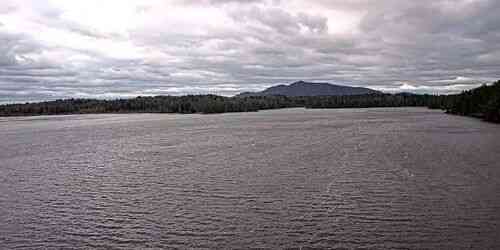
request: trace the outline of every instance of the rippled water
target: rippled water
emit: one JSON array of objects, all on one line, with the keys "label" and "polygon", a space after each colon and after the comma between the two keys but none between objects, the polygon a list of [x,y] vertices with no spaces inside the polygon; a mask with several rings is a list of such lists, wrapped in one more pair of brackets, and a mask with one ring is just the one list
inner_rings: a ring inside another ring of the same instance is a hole
[{"label": "rippled water", "polygon": [[447,115],[437,111],[415,108],[323,110],[288,109],[261,112],[214,115],[131,114],[121,115],[83,115],[25,118],[0,118],[0,248],[10,249],[65,248],[244,248],[362,248],[500,249],[500,126],[469,118]]}]

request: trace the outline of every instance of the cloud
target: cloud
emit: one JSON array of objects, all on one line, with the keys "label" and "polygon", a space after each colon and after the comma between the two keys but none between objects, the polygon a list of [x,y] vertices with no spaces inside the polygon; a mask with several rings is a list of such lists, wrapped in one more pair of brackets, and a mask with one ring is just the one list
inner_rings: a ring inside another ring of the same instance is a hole
[{"label": "cloud", "polygon": [[233,0],[174,0],[170,1],[152,0],[109,1],[35,0],[5,0],[0,3],[0,102],[12,102],[70,97],[94,97],[101,98],[128,97],[138,95],[208,93],[230,95],[243,91],[257,90],[273,85],[299,80],[326,81],[334,83],[370,87],[391,92],[406,91],[433,93],[455,93],[500,78],[500,2],[493,0],[434,0],[410,1],[388,0],[379,1],[363,0],[344,1],[336,0],[288,1],[266,0],[241,1]]},{"label": "cloud", "polygon": [[263,0],[178,0],[178,2],[182,4],[197,5],[211,5],[230,4],[251,4],[256,3],[263,2]]}]

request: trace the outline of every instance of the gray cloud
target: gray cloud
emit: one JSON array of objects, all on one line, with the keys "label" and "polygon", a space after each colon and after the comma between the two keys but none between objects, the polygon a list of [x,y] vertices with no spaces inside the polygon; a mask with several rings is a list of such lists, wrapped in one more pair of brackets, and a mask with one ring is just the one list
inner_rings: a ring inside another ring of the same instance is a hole
[{"label": "gray cloud", "polygon": [[72,97],[114,98],[141,95],[210,93],[232,95],[242,91],[258,90],[272,85],[300,80],[313,80],[370,87],[390,92],[407,91],[434,93],[454,93],[500,78],[500,2],[492,0],[458,1],[435,0],[411,1],[388,0],[384,1],[354,0],[277,1],[267,0],[244,1],[228,0],[207,0],[203,1],[177,0],[170,4],[141,1],[131,1],[124,4],[120,1],[107,1],[94,13],[86,13],[85,2],[80,6],[51,4],[47,1],[8,1],[0,3],[0,103]]}]

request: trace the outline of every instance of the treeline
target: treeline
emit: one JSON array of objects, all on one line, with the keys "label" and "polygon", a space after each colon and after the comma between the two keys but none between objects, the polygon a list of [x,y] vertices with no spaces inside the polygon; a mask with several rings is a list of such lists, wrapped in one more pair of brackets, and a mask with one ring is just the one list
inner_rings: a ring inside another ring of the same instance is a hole
[{"label": "treeline", "polygon": [[444,104],[440,107],[449,113],[461,115],[477,117],[492,122],[500,123],[500,81],[498,81],[489,86],[485,85],[468,91],[465,91],[460,94],[447,96]]},{"label": "treeline", "polygon": [[226,97],[211,95],[166,96],[146,97],[139,97],[131,99],[106,100],[88,99],[69,99],[35,103],[0,105],[0,116],[52,115],[64,114],[115,113],[180,113],[184,114],[201,113],[249,112],[262,110],[297,107],[314,108],[358,108],[381,107],[426,107],[445,110],[449,113],[479,117],[491,122],[500,122],[500,80],[490,86],[484,86],[455,95],[437,95],[395,94],[377,94],[342,96],[289,97],[283,96]]},{"label": "treeline", "polygon": [[239,112],[248,112],[269,109],[274,109],[292,107],[302,107],[297,103],[303,103],[303,101],[297,101],[301,98],[293,99],[283,96],[261,97],[249,97],[245,98],[227,97],[212,95],[190,95],[186,96],[167,96],[145,97],[139,97],[131,99],[106,100],[88,99],[68,99],[44,102],[34,103],[0,105],[0,116],[52,115],[61,114],[78,114],[101,113],[180,113],[184,114],[201,113],[207,114],[212,113]]},{"label": "treeline", "polygon": [[167,96],[145,97],[139,97],[131,99],[108,100],[86,99],[69,99],[35,103],[0,105],[0,116],[48,115],[61,114],[111,113],[180,113],[184,114],[199,113],[251,112],[261,110],[297,107],[316,108],[351,108],[384,107],[425,106],[432,100],[440,97],[427,95],[399,94],[372,94],[368,95],[346,96],[289,97],[283,96],[226,97],[210,95]]}]

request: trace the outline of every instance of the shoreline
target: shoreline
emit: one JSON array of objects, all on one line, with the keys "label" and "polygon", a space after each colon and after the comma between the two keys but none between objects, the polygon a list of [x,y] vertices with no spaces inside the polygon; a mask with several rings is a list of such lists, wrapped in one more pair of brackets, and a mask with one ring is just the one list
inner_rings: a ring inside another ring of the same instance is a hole
[{"label": "shoreline", "polygon": [[[4,115],[0,114],[0,118],[7,118],[40,117],[60,117],[71,116],[94,115],[116,115],[139,114],[149,114],[154,115],[158,114],[167,115],[208,115],[206,116],[215,115],[227,114],[246,113],[253,113],[270,111],[277,110],[291,110],[295,109],[310,110],[353,110],[360,109],[358,110],[381,109],[391,109],[414,108],[433,110],[437,109],[431,109],[425,106],[409,106],[387,107],[381,106],[379,107],[350,107],[328,108],[319,108],[297,107],[288,107],[268,109],[264,109],[253,111],[238,111],[230,112],[208,113],[199,112],[193,113],[164,112],[142,112],[138,111],[136,112],[132,111],[128,112],[84,112],[49,114],[26,114]],[[444,114],[449,114],[447,113],[443,111]],[[457,115],[456,113],[451,115]],[[463,114],[458,116],[464,116]]]}]

